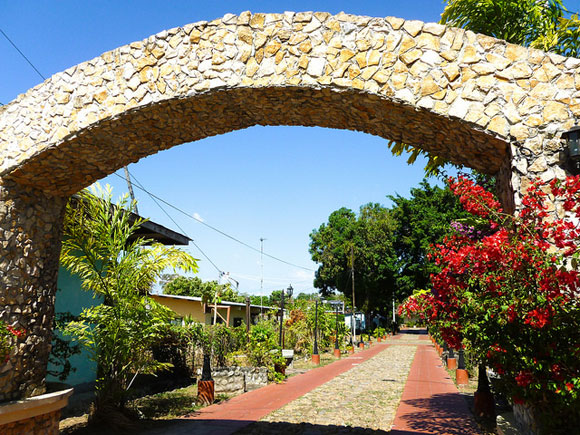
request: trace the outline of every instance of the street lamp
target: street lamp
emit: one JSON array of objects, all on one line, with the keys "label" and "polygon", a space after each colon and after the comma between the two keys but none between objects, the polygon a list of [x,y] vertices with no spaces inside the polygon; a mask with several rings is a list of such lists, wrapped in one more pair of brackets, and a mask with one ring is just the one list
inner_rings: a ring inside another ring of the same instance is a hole
[{"label": "street lamp", "polygon": [[[283,321],[284,311],[285,293],[284,289],[282,289],[281,298],[281,305],[280,324],[279,343],[282,348],[284,347],[283,336]],[[286,293],[288,296],[290,299],[293,293],[293,288],[291,284],[290,284],[288,288],[286,289]]]},{"label": "street lamp", "polygon": [[312,362],[315,364],[320,364],[320,356],[318,351],[317,332],[317,328],[318,306],[318,298],[315,302],[315,320],[314,337],[314,341],[312,358]]},{"label": "street lamp", "polygon": [[580,126],[574,126],[569,130],[562,133],[561,137],[566,140],[566,147],[561,151],[559,156],[561,164],[564,164],[571,174],[576,175],[580,174]]},{"label": "street lamp", "polygon": [[335,341],[334,356],[338,358],[341,356],[339,344],[338,329],[338,316],[340,301],[333,301],[332,304],[335,305],[335,316],[336,320],[335,331]]}]

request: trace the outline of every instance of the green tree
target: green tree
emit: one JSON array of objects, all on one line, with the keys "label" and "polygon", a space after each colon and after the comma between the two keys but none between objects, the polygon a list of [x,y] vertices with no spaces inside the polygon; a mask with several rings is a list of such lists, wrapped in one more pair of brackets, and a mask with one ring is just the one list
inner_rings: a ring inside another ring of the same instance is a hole
[{"label": "green tree", "polygon": [[175,247],[167,247],[133,235],[143,220],[130,221],[130,210],[134,210],[134,203],[129,203],[126,196],[113,205],[110,187],[104,190],[97,186],[92,194],[85,190],[80,193],[80,200],[68,204],[65,217],[64,234],[60,261],[67,269],[80,278],[83,289],[103,297],[105,303],[83,310],[78,320],[68,324],[66,332],[73,335],[89,352],[91,358],[97,362],[97,379],[95,409],[95,416],[111,419],[115,414],[114,409],[123,409],[126,398],[126,393],[137,374],[150,374],[169,366],[154,360],[150,348],[163,336],[168,323],[173,316],[171,310],[157,303],[148,296],[148,290],[165,269],[170,268],[193,272],[197,271],[196,259]]},{"label": "green tree", "polygon": [[441,241],[443,237],[447,232],[451,221],[468,216],[459,203],[456,196],[446,187],[431,186],[427,180],[423,180],[419,187],[411,189],[410,198],[404,198],[399,195],[387,197],[393,202],[392,215],[397,222],[393,236],[395,249],[398,260],[396,283],[398,299],[401,300],[410,295],[415,289],[423,289],[428,287],[430,274],[435,271],[434,265],[427,261],[427,254],[430,246]]},{"label": "green tree", "polygon": [[[282,292],[282,290],[276,290],[272,291],[268,299],[268,303],[272,306],[281,306]],[[289,297],[285,296],[285,303],[288,303],[288,298]]]},{"label": "green tree", "polygon": [[447,4],[441,18],[441,24],[464,28],[474,32],[484,34],[516,44],[553,52],[563,55],[577,57],[580,53],[580,36],[578,15],[569,13],[561,0],[548,0],[544,1],[532,0],[447,0]]},{"label": "green tree", "polygon": [[177,276],[164,284],[163,289],[164,294],[195,297],[200,297],[207,302],[212,303],[217,293],[219,299],[234,302],[245,302],[245,297],[232,288],[229,283],[219,285],[217,281],[204,281],[197,277],[191,277]]},{"label": "green tree", "polygon": [[342,208],[331,213],[327,222],[311,233],[310,251],[313,261],[321,264],[315,274],[314,286],[325,296],[332,294],[336,290],[352,301],[350,260],[354,256],[355,282],[355,302],[357,306],[367,310],[385,311],[394,291],[397,260],[393,244],[393,237],[396,223],[387,209],[378,204],[368,204],[361,207],[358,216],[350,209]]}]

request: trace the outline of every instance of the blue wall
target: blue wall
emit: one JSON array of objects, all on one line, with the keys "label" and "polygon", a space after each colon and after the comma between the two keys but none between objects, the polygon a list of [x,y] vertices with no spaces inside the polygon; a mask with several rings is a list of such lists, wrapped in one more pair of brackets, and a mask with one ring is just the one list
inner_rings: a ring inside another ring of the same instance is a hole
[{"label": "blue wall", "polygon": [[[63,312],[69,312],[75,316],[80,314],[83,309],[102,303],[102,297],[93,298],[93,292],[82,290],[80,279],[76,276],[71,274],[64,268],[60,266],[57,284],[57,290],[55,306],[56,313]],[[71,365],[77,370],[70,373],[64,382],[73,386],[81,384],[94,382],[96,378],[96,363],[90,360],[87,352],[81,347],[81,354],[75,355],[70,358]],[[46,381],[60,382],[58,379],[48,375]],[[54,369],[50,363],[48,369]],[[71,337],[65,337],[67,340]]]}]

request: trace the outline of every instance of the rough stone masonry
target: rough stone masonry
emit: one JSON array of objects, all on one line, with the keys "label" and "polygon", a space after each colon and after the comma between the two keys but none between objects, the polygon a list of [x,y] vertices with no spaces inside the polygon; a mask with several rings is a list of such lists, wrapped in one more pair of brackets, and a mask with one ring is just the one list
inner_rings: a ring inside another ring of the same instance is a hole
[{"label": "rough stone masonry", "polygon": [[[0,400],[38,393],[43,387],[52,318],[64,198],[124,165],[175,145],[255,125],[304,125],[357,130],[417,146],[453,161],[498,176],[503,202],[509,210],[517,209],[529,181],[538,176],[545,180],[566,176],[558,161],[561,133],[573,126],[580,113],[580,60],[529,49],[463,30],[432,23],[315,12],[267,14],[245,12],[237,16],[229,14],[213,22],[200,22],[172,29],[116,49],[57,74],[0,109],[0,318],[28,329],[26,341],[11,360],[15,367],[0,373]],[[563,213],[557,204],[553,205],[556,213]]]}]

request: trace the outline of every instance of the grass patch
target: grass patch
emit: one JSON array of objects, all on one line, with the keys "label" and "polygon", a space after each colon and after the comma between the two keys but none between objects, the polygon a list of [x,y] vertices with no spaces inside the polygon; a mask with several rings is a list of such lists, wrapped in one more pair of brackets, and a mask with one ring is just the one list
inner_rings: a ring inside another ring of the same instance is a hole
[{"label": "grass patch", "polygon": [[142,418],[151,419],[169,419],[188,414],[194,412],[203,406],[196,403],[197,393],[197,385],[193,385],[183,388],[142,397],[131,401],[129,407],[137,412]]}]

